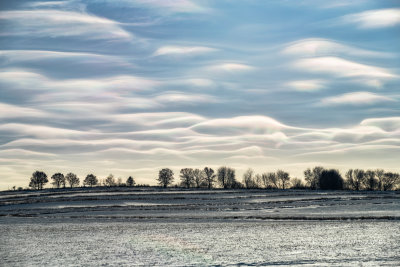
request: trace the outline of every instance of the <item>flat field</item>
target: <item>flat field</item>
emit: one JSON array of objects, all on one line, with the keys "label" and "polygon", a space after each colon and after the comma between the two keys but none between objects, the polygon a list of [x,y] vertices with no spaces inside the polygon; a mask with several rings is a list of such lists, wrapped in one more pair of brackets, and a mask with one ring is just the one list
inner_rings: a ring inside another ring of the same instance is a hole
[{"label": "flat field", "polygon": [[186,266],[267,266],[271,265],[292,266],[400,266],[400,192],[380,192],[244,190],[190,190],[146,188],[87,188],[68,190],[44,190],[40,192],[0,192],[0,265],[7,266]]}]

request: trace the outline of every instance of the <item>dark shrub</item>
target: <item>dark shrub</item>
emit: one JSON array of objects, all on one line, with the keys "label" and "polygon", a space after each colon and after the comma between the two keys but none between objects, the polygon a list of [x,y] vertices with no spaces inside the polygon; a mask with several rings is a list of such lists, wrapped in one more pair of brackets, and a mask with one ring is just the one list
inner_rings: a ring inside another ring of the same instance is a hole
[{"label": "dark shrub", "polygon": [[334,169],[329,169],[331,170],[323,170],[319,178],[319,181],[320,189],[325,190],[339,190],[343,189],[343,183],[344,185],[343,179],[338,171]]}]

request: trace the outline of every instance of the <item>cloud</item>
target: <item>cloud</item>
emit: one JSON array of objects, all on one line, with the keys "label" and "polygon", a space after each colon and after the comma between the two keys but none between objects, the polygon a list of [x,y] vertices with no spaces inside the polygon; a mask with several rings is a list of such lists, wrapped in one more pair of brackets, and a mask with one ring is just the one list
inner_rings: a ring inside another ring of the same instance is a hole
[{"label": "cloud", "polygon": [[362,64],[344,59],[336,57],[317,57],[315,58],[300,59],[293,64],[294,67],[305,71],[326,73],[341,77],[360,77],[375,78],[386,79],[398,77],[387,69],[369,65]]},{"label": "cloud", "polygon": [[5,118],[42,118],[47,117],[50,115],[48,113],[34,108],[30,108],[18,106],[0,102],[0,119]]},{"label": "cloud", "polygon": [[80,64],[89,64],[93,65],[98,64],[111,64],[115,66],[124,66],[133,67],[133,65],[120,57],[92,53],[74,52],[57,51],[39,50],[0,50],[0,56],[1,62],[5,64],[24,63],[32,61],[33,62],[42,62],[48,60],[62,60],[64,63],[68,61],[71,62],[76,62]]},{"label": "cloud", "polygon": [[[352,6],[364,5],[370,0],[354,0],[350,1],[346,0],[324,1],[318,0],[303,0],[301,1],[297,1],[294,3],[287,1],[291,5],[295,4],[308,7],[325,9],[340,8]],[[286,1],[282,2],[285,3]]]},{"label": "cloud", "polygon": [[221,63],[223,64],[218,64],[207,67],[208,70],[213,71],[231,72],[250,71],[255,69],[254,67],[249,65],[238,63]]},{"label": "cloud", "polygon": [[330,97],[322,99],[321,104],[326,105],[368,105],[377,103],[382,102],[390,102],[397,101],[393,99],[385,96],[372,93],[368,92],[353,92],[351,93],[347,93],[342,95]]},{"label": "cloud", "polygon": [[376,118],[366,119],[361,122],[360,125],[367,126],[371,126],[378,127],[388,132],[396,132],[400,133],[400,117],[388,117],[384,118]]},{"label": "cloud", "polygon": [[[321,155],[319,163],[326,165],[349,161],[354,155],[368,159],[362,151],[370,152],[377,148],[381,154],[385,151],[392,156],[398,151],[400,132],[400,117],[370,118],[352,126],[340,128],[319,128],[315,129],[292,127],[270,117],[257,115],[221,118],[215,119],[185,112],[147,112],[149,113],[109,114],[104,118],[105,122],[100,130],[93,125],[85,126],[88,130],[75,130],[71,128],[62,128],[43,125],[9,123],[0,125],[0,136],[12,136],[13,138],[0,145],[0,153],[8,160],[9,174],[22,172],[26,175],[45,161],[45,171],[67,171],[71,170],[84,172],[96,170],[96,174],[115,170],[119,176],[122,170],[133,171],[142,178],[149,177],[150,183],[156,169],[162,165],[178,169],[184,166],[197,166],[213,164],[217,166],[230,162],[232,167],[241,168],[243,164],[247,164],[273,168],[289,164],[308,164],[315,162],[315,158]],[[120,125],[133,125],[132,131],[125,130],[119,131]],[[333,151],[341,155],[340,159],[329,156],[325,151]],[[29,158],[29,165],[26,165],[26,158]],[[80,165],[85,159],[85,166]]]},{"label": "cloud", "polygon": [[133,76],[123,75],[104,78],[92,79],[52,79],[41,74],[20,69],[10,69],[6,71],[0,72],[0,78],[2,83],[17,89],[40,90],[48,90],[54,92],[55,89],[60,93],[67,93],[75,92],[73,95],[78,96],[87,92],[97,92],[111,90],[115,92],[119,90],[140,91],[149,90],[160,84],[158,81]]},{"label": "cloud", "polygon": [[331,2],[332,1],[326,2],[328,1],[316,1],[318,2],[313,4],[321,4],[321,8],[338,8],[351,6],[365,4],[366,0],[354,0],[350,1],[344,0],[338,0]]},{"label": "cloud", "polygon": [[93,40],[104,39],[126,41],[132,40],[133,35],[127,31],[121,28],[118,22],[108,19],[85,13],[81,13],[69,11],[64,11],[47,9],[37,10],[4,11],[0,12],[0,20],[5,20],[11,23],[9,27],[2,31],[1,35],[7,36],[17,35],[39,37],[78,37],[86,39],[95,39]]},{"label": "cloud", "polygon": [[214,119],[203,122],[192,126],[191,129],[201,133],[227,134],[250,133],[256,133],[261,134],[272,133],[284,128],[288,127],[269,117],[263,116],[239,116],[239,117],[220,119]]},{"label": "cloud", "polygon": [[326,86],[326,81],[322,80],[314,79],[316,80],[304,80],[294,81],[287,83],[288,86],[297,91],[309,92],[318,91],[325,88]]},{"label": "cloud", "polygon": [[200,54],[218,51],[218,49],[202,46],[164,46],[159,48],[155,51],[153,55],[155,56],[170,55],[189,55]]},{"label": "cloud", "polygon": [[143,150],[142,154],[147,152],[145,150],[176,147],[176,143],[157,140],[137,140],[117,138],[107,138],[103,137],[102,139],[90,139],[80,140],[62,139],[58,138],[44,140],[28,138],[23,138],[9,142],[1,146],[3,148],[11,147],[15,149],[21,148],[28,149],[32,151],[39,150],[44,150],[47,152],[56,153],[61,150],[65,153],[68,152],[77,153],[75,152],[84,153],[117,148],[135,150]]},{"label": "cloud", "polygon": [[168,92],[157,96],[154,99],[161,104],[166,103],[175,103],[176,105],[185,104],[189,104],[208,103],[214,103],[220,101],[214,96],[202,94],[195,94],[179,92]]},{"label": "cloud", "polygon": [[389,8],[386,9],[371,10],[353,14],[350,14],[342,17],[341,20],[342,23],[349,23],[358,25],[359,28],[364,29],[375,29],[388,27],[392,27],[396,26],[400,24],[400,8]]},{"label": "cloud", "polygon": [[202,116],[185,112],[154,112],[150,113],[144,113],[122,114],[118,114],[110,115],[110,120],[113,121],[135,124],[145,126],[147,129],[155,127],[187,127],[200,122],[201,122],[207,119]]},{"label": "cloud", "polygon": [[73,4],[77,5],[78,3],[74,1],[68,0],[64,1],[41,1],[29,3],[26,4],[27,7],[39,8],[48,7],[64,7]]},{"label": "cloud", "polygon": [[189,78],[185,79],[174,79],[167,81],[164,82],[164,84],[169,85],[181,85],[193,87],[208,88],[213,88],[217,85],[214,81],[210,79],[200,78]]},{"label": "cloud", "polygon": [[157,9],[164,12],[175,13],[201,13],[209,11],[209,9],[194,2],[195,1],[185,0],[136,0],[132,1],[121,1],[123,2],[127,2],[134,5],[141,5],[148,8]]},{"label": "cloud", "polygon": [[10,162],[15,163],[21,160],[21,161],[32,160],[32,157],[41,158],[48,160],[55,159],[53,158],[57,155],[56,154],[41,152],[37,152],[29,150],[16,148],[10,149],[4,148],[6,149],[0,149],[0,153],[1,157],[5,160],[12,161]]},{"label": "cloud", "polygon": [[336,56],[345,55],[352,56],[383,57],[387,57],[391,54],[386,53],[368,50],[363,49],[343,44],[339,42],[327,39],[317,38],[310,38],[308,39],[304,39],[288,44],[284,50],[282,51],[284,54],[295,55],[303,57],[316,56]]},{"label": "cloud", "polygon": [[[172,103],[176,106],[189,105],[196,105],[206,103],[216,103],[221,101],[215,96],[204,94],[199,94],[177,91],[165,91],[162,93],[148,94],[164,82],[138,77],[125,75],[94,79],[51,79],[41,74],[18,69],[2,72],[0,72],[0,83],[6,88],[13,90],[28,90],[33,91],[31,94],[31,101],[38,103],[42,103],[45,107],[55,109],[67,111],[72,110],[78,111],[94,109],[98,111],[108,108],[108,110],[121,108],[140,109],[151,109],[165,107]],[[185,82],[203,85],[209,80],[190,80]],[[104,107],[95,103],[99,101],[103,102]]]},{"label": "cloud", "polygon": [[13,133],[15,137],[22,136],[33,136],[39,138],[61,138],[61,137],[65,138],[69,138],[87,136],[93,136],[97,133],[61,128],[54,127],[43,125],[38,125],[15,123],[7,123],[5,124],[0,124],[0,132]]}]

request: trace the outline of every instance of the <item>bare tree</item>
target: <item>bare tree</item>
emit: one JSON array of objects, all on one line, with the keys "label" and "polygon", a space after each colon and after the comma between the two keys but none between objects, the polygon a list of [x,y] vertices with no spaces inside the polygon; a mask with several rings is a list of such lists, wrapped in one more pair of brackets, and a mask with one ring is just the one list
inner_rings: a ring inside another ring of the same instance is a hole
[{"label": "bare tree", "polygon": [[228,188],[240,188],[244,187],[237,181],[236,182],[236,177],[235,170],[233,168],[229,168],[229,166],[226,171],[226,179]]},{"label": "bare tree", "polygon": [[319,188],[319,182],[320,176],[324,168],[320,166],[317,166],[312,169],[311,171],[309,168],[305,171],[304,172],[305,180],[308,187],[310,187],[310,189],[314,190]]},{"label": "bare tree", "polygon": [[174,175],[172,170],[168,168],[165,168],[159,171],[159,175],[157,179],[158,183],[165,188],[172,183],[173,179],[174,179],[173,175]]},{"label": "bare tree", "polygon": [[278,188],[278,181],[276,178],[276,174],[273,172],[266,172],[262,174],[257,179],[257,181],[258,185],[265,188]]},{"label": "bare tree", "polygon": [[35,171],[32,175],[31,179],[30,180],[29,186],[35,189],[39,190],[43,189],[43,187],[48,181],[47,176],[44,172],[40,171]]},{"label": "bare tree", "polygon": [[378,186],[378,180],[374,177],[376,177],[376,175],[375,171],[371,170],[367,170],[365,173],[365,179],[363,179],[363,181],[365,189],[370,191],[375,190]]},{"label": "bare tree", "polygon": [[261,184],[263,188],[269,188],[270,186],[269,180],[268,177],[268,173],[263,173],[262,175],[261,173],[260,184]]},{"label": "bare tree", "polygon": [[276,173],[272,172],[271,172],[263,174],[263,179],[266,179],[268,184],[267,188],[279,188],[278,180],[277,177]]},{"label": "bare tree", "polygon": [[96,185],[98,184],[98,180],[96,176],[92,174],[88,174],[84,180],[83,183],[85,185],[87,185],[91,187]]},{"label": "bare tree", "polygon": [[383,182],[382,186],[384,191],[390,190],[394,189],[396,184],[399,183],[400,179],[400,175],[398,173],[386,172],[384,175]]},{"label": "bare tree", "polygon": [[363,183],[364,183],[363,181],[365,177],[365,173],[364,171],[360,169],[356,169],[354,170],[350,169],[346,174],[347,184],[350,189],[358,191],[361,189]]},{"label": "bare tree", "polygon": [[180,170],[180,176],[182,184],[187,188],[190,188],[194,183],[194,170],[191,168],[185,168]]},{"label": "bare tree", "polygon": [[205,181],[205,174],[203,170],[198,169],[194,169],[193,172],[194,182],[196,186],[196,188],[200,188],[201,184]]},{"label": "bare tree", "polygon": [[240,183],[236,181],[236,177],[235,170],[231,168],[223,166],[225,167],[219,167],[217,177],[220,184],[223,188],[235,188],[242,187],[241,183]]},{"label": "bare tree", "polygon": [[136,183],[132,176],[129,176],[126,182],[126,185],[130,187],[134,186]]},{"label": "bare tree", "polygon": [[211,189],[213,187],[213,183],[215,182],[216,175],[214,174],[214,170],[211,168],[206,167],[205,166],[204,171],[206,177],[205,177],[208,187],[208,189]]},{"label": "bare tree", "polygon": [[312,172],[310,168],[307,168],[304,172],[304,176],[306,183],[309,188],[314,190],[316,189],[314,180],[313,177],[314,179]]},{"label": "bare tree", "polygon": [[384,181],[385,171],[382,169],[378,169],[374,171],[378,181],[378,186],[377,184],[378,190],[383,190],[383,185]]},{"label": "bare tree", "polygon": [[278,170],[276,173],[276,176],[281,189],[286,189],[288,186],[290,182],[290,180],[289,173],[286,172],[282,170]]},{"label": "bare tree", "polygon": [[67,182],[69,184],[71,188],[75,186],[78,186],[80,182],[79,178],[75,175],[77,174],[69,173],[65,176],[66,183]]},{"label": "bare tree", "polygon": [[254,180],[257,186],[257,188],[262,188],[263,186],[263,182],[262,175],[258,174],[256,174],[254,178]]},{"label": "bare tree", "polygon": [[61,173],[56,173],[52,175],[51,179],[53,180],[52,184],[57,188],[60,188],[61,186],[65,188],[66,181],[64,175]]},{"label": "bare tree", "polygon": [[304,189],[305,187],[305,186],[302,180],[298,178],[293,178],[291,184],[292,182],[292,184],[291,188],[296,189]]},{"label": "bare tree", "polygon": [[246,188],[258,188],[258,185],[256,181],[255,182],[254,171],[250,168],[246,170],[246,171],[243,175],[243,184],[244,184]]},{"label": "bare tree", "polygon": [[116,186],[117,184],[113,175],[114,174],[110,174],[105,180],[104,182],[105,186],[112,187],[112,186]]},{"label": "bare tree", "polygon": [[227,167],[223,166],[218,169],[218,177],[217,175],[218,181],[223,188],[227,188]]}]

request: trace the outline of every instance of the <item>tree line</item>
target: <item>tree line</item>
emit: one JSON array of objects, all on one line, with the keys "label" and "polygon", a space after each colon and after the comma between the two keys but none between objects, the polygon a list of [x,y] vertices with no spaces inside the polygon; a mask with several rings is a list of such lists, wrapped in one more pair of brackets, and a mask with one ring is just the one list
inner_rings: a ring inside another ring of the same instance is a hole
[{"label": "tree line", "polygon": [[[304,171],[304,180],[297,178],[292,178],[289,173],[283,170],[279,170],[275,172],[268,172],[257,174],[251,169],[246,170],[240,182],[237,178],[235,169],[225,166],[221,166],[216,171],[208,166],[203,169],[184,168],[180,170],[178,183],[174,184],[174,173],[170,168],[160,169],[157,179],[158,184],[164,188],[172,186],[187,188],[206,188],[210,189],[214,188],[235,189],[243,188],[254,189],[290,189],[333,190],[367,190],[371,191],[376,190],[386,191],[399,189],[400,185],[400,174],[392,172],[387,172],[382,169],[371,170],[353,169],[348,170],[343,178],[339,171],[335,169],[326,169],[320,166],[309,168]],[[124,183],[121,177],[117,179],[111,174],[104,179],[100,180],[93,174],[88,174],[82,182],[83,187],[104,186],[108,187],[121,186],[127,186],[131,187],[136,185],[135,179],[130,175]],[[76,187],[80,185],[80,180],[75,173],[69,173],[64,176],[62,173],[55,173],[51,177],[53,187],[57,188]],[[47,175],[42,171],[35,171],[31,176],[29,185],[32,189],[41,190],[49,181]],[[149,186],[147,185],[137,185],[140,186]]]},{"label": "tree line", "polygon": [[[82,185],[85,187],[87,186],[91,187],[96,186],[105,186],[109,187],[120,186],[129,186],[131,187],[137,185],[133,177],[129,176],[124,183],[121,178],[115,179],[111,173],[106,179],[100,180],[93,174],[88,174],[83,181]],[[69,187],[71,188],[80,186],[80,177],[79,179],[75,173],[69,173],[64,176],[62,173],[54,173],[51,177],[53,187],[58,188],[63,188]],[[35,171],[32,175],[30,179],[29,187],[33,189],[40,190],[49,182],[48,178],[46,173],[42,171]]]},{"label": "tree line", "polygon": [[[298,178],[291,178],[288,172],[281,170],[274,172],[267,172],[260,174],[255,174],[253,170],[249,169],[245,171],[241,182],[236,179],[235,169],[223,166],[219,168],[216,172],[211,168],[207,167],[203,169],[184,168],[180,170],[179,176],[180,180],[175,186],[190,188],[213,188],[217,185],[222,188],[276,189],[286,189],[290,188],[295,189],[328,190],[353,190],[357,191],[362,190],[378,190],[385,191],[398,189],[400,185],[400,174],[392,172],[387,172],[381,169],[374,170],[350,169],[345,174],[345,179],[337,169],[326,169],[320,166],[315,167],[312,169],[309,168],[304,171],[304,181]],[[171,186],[174,180],[174,174],[172,170],[168,168],[160,170],[157,180],[158,184],[163,187]]]}]

